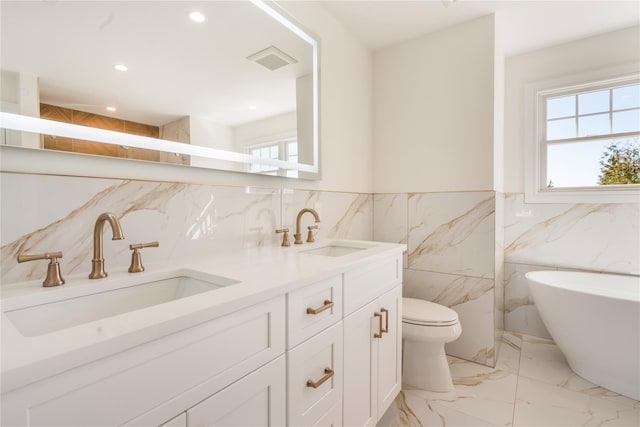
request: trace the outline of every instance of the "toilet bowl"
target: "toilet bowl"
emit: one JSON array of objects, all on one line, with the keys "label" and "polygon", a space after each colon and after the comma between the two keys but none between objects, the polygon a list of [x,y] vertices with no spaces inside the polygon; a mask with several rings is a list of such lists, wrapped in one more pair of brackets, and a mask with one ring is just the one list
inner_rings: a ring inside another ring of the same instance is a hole
[{"label": "toilet bowl", "polygon": [[425,390],[440,392],[453,391],[453,384],[444,348],[445,343],[452,342],[461,335],[462,330],[457,313],[453,310],[442,305],[414,298],[403,298],[403,333],[403,385]]}]

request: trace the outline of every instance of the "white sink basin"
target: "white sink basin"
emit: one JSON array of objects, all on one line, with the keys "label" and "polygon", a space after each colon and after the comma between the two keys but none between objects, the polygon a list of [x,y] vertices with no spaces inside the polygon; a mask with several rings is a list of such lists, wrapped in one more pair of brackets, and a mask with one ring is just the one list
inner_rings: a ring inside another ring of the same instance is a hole
[{"label": "white sink basin", "polygon": [[193,277],[185,271],[181,271],[170,277],[158,280],[137,283],[133,285],[112,290],[59,300],[52,302],[6,311],[4,313],[22,335],[28,337],[36,336],[121,314],[165,303],[238,283],[238,281],[224,277],[211,275],[203,275],[199,278]]},{"label": "white sink basin", "polygon": [[331,243],[329,244],[315,248],[301,251],[300,253],[305,254],[325,256],[332,257],[338,257],[350,254],[364,250],[374,246],[366,244],[348,243]]}]

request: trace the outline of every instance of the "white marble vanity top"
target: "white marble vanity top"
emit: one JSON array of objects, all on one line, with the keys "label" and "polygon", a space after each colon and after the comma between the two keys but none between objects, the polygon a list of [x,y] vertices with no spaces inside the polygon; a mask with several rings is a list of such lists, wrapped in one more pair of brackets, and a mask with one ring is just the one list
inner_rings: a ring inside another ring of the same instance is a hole
[{"label": "white marble vanity top", "polygon": [[[92,361],[162,337],[286,293],[376,259],[401,254],[407,247],[401,244],[342,240],[324,240],[318,242],[288,247],[272,246],[178,262],[172,265],[146,265],[146,272],[131,274],[124,268],[111,267],[107,279],[90,280],[83,276],[68,276],[65,285],[52,288],[43,288],[40,280],[2,286],[1,346],[2,388],[5,392]],[[149,282],[175,274],[180,275],[180,271],[190,271],[219,276],[235,280],[240,283],[195,295],[54,331],[30,337],[23,336],[5,313],[11,310],[107,291],[141,282]],[[328,256],[306,251],[332,245],[340,245],[363,249],[335,256]]]}]

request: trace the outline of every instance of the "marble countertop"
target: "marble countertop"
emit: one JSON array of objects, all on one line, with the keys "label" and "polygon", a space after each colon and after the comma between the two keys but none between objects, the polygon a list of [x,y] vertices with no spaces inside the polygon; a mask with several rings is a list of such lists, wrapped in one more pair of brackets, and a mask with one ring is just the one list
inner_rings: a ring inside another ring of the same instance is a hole
[{"label": "marble countertop", "polygon": [[[130,274],[123,268],[110,268],[108,278],[91,281],[84,276],[66,276],[66,284],[55,288],[43,288],[40,280],[2,286],[1,342],[1,359],[2,391],[6,392],[75,367],[125,350],[287,293],[293,290],[338,274],[350,268],[393,255],[400,255],[407,247],[401,244],[344,240],[325,240],[288,247],[270,246],[179,262],[172,265],[146,265],[145,272]],[[5,313],[12,310],[111,290],[142,282],[148,282],[191,271],[225,277],[239,281],[239,283],[191,296],[36,336],[26,337],[19,332]],[[307,254],[303,251],[338,243],[344,246],[360,247],[365,249],[337,257]]]}]

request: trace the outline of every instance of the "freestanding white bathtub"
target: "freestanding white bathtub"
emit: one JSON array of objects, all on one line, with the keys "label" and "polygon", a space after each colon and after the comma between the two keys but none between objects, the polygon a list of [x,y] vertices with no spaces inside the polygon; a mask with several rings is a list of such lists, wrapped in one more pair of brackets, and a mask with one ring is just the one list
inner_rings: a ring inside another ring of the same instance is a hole
[{"label": "freestanding white bathtub", "polygon": [[619,275],[564,271],[534,271],[526,274],[535,303],[543,321],[554,340],[566,357],[572,370],[584,378],[603,387],[640,401],[640,277]]}]

